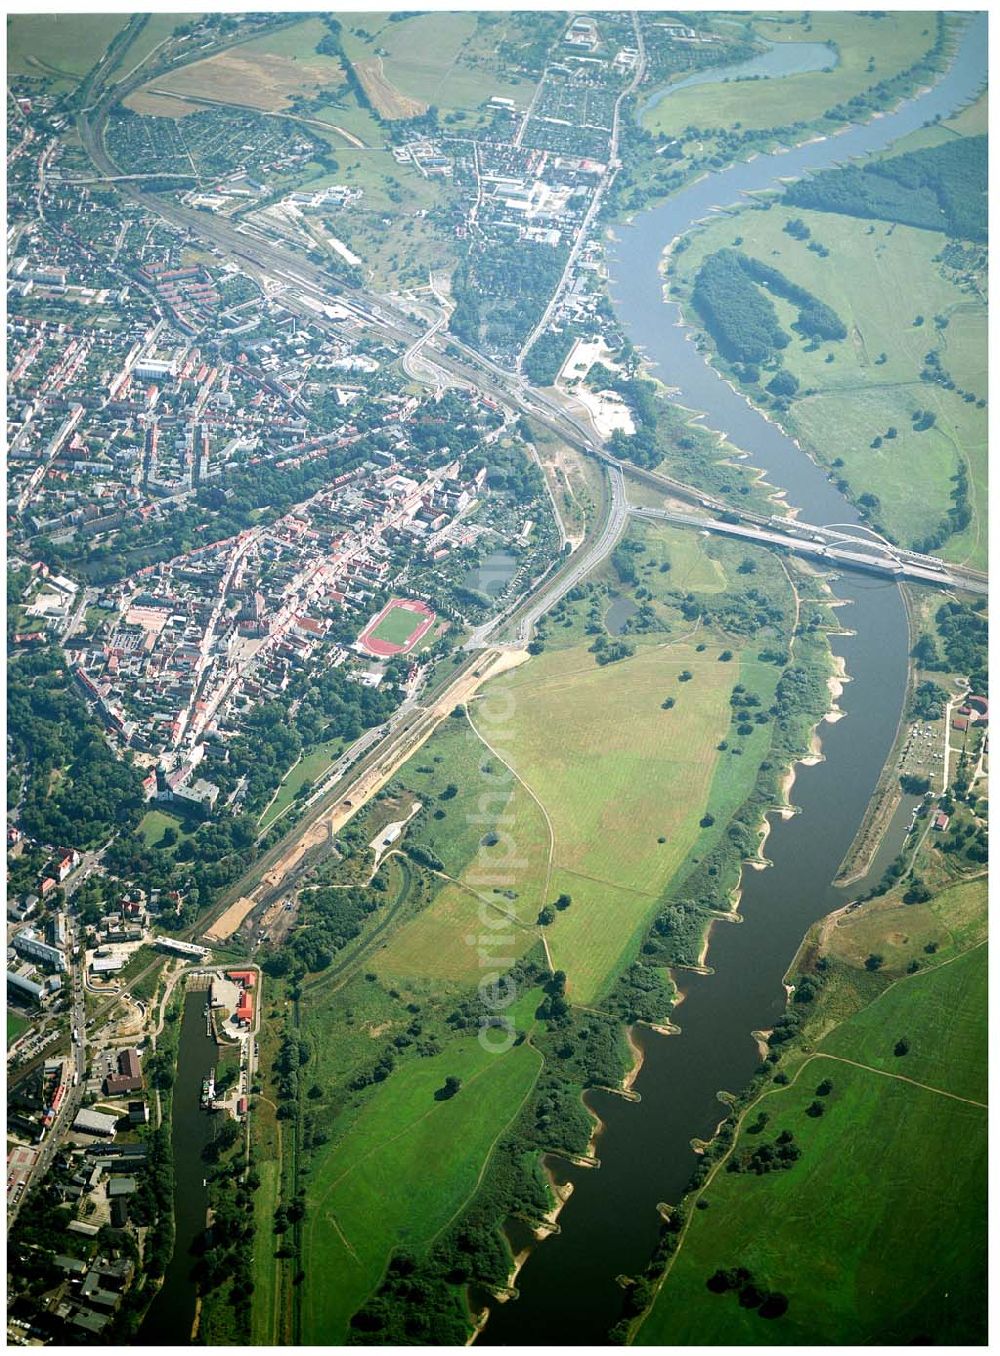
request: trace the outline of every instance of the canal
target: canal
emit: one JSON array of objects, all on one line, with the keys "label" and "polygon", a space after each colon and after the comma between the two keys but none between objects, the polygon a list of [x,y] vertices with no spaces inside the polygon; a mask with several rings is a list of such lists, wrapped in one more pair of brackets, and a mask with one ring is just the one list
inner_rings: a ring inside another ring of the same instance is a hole
[{"label": "canal", "polygon": [[[791,798],[801,814],[772,821],[766,847],[770,870],[744,872],[740,925],[716,924],[711,934],[707,976],[676,975],[683,999],[674,1014],[681,1035],[666,1038],[641,1029],[644,1064],[634,1087],[642,1099],[638,1105],[604,1093],[587,1099],[604,1124],[598,1144],[599,1171],[550,1165],[575,1188],[559,1219],[560,1233],[536,1247],[518,1277],[519,1299],[493,1308],[479,1344],[582,1344],[602,1341],[622,1310],[617,1276],[641,1272],[658,1238],[657,1202],[677,1202],[695,1165],[691,1139],[710,1136],[724,1112],[717,1093],[744,1088],[760,1059],[751,1031],[768,1028],[784,1009],[783,976],[809,924],[864,889],[863,881],[846,894],[830,885],[859,825],[894,738],[905,692],[910,635],[897,585],[858,573],[835,581],[839,621],[848,634],[832,638],[850,677],[839,703],[844,719],[820,727],[824,760],[798,770]],[[612,298],[625,331],[681,406],[704,414],[706,425],[725,434],[809,522],[858,523],[857,512],[816,464],[721,377],[694,344],[676,304],[663,301],[660,266],[664,249],[712,211],[787,179],[883,148],[937,116],[946,117],[978,94],[986,79],[986,15],[968,20],[947,73],[936,84],[887,115],[833,137],[742,163],[708,176],[623,226],[608,253]],[[876,879],[900,847],[907,815],[897,815],[868,877]]]},{"label": "canal", "polygon": [[175,1183],[174,1194],[175,1245],[160,1291],[149,1310],[136,1340],[139,1345],[189,1345],[196,1312],[196,1285],[192,1273],[196,1260],[196,1247],[204,1233],[209,1194],[205,1183],[207,1168],[201,1153],[214,1136],[214,1118],[200,1109],[202,1081],[217,1062],[218,1049],[214,1038],[207,1036],[205,1010],[208,993],[205,989],[187,992],[183,1007],[177,1075],[172,1094],[172,1119],[171,1142]]}]

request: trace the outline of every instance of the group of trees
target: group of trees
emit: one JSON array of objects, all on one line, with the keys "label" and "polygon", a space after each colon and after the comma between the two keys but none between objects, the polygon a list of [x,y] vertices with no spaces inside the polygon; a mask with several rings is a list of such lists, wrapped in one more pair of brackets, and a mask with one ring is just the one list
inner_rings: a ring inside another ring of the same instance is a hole
[{"label": "group of trees", "polygon": [[[781,327],[767,291],[788,301],[799,309],[793,328],[812,341],[845,339],[846,327],[831,307],[772,267],[740,251],[726,248],[709,255],[698,270],[692,294],[693,302],[724,358],[754,369],[775,358],[789,344],[789,336]],[[793,394],[799,384],[791,374],[780,374],[768,389],[781,396]]]},{"label": "group of trees", "polygon": [[790,205],[866,218],[883,219],[976,241],[987,240],[987,137],[983,135],[950,140],[944,144],[856,166],[850,164],[797,181],[786,189],[785,200]]},{"label": "group of trees", "polygon": [[566,248],[520,240],[507,242],[473,243],[453,275],[452,292],[456,305],[449,323],[452,332],[468,344],[488,354],[499,352],[513,353],[521,345],[541,315],[561,276],[567,257]]},{"label": "group of trees", "polygon": [[114,831],[136,827],[146,805],[140,777],[130,762],[116,759],[82,697],[74,690],[62,657],[53,646],[24,654],[8,666],[8,744],[10,759],[8,793],[9,804],[19,806],[19,820],[25,834],[45,844],[82,849],[104,842]]},{"label": "group of trees", "polygon": [[264,964],[271,975],[283,975],[292,972],[315,973],[328,967],[336,954],[360,933],[365,918],[385,902],[385,892],[374,888],[348,888],[321,887],[301,892],[300,897],[300,926],[295,929],[282,949],[272,954]]},{"label": "group of trees", "polygon": [[714,1294],[736,1293],[741,1307],[757,1310],[761,1317],[775,1319],[782,1316],[788,1309],[788,1299],[783,1293],[763,1290],[755,1284],[752,1274],[745,1266],[718,1270],[706,1281],[707,1288]]}]

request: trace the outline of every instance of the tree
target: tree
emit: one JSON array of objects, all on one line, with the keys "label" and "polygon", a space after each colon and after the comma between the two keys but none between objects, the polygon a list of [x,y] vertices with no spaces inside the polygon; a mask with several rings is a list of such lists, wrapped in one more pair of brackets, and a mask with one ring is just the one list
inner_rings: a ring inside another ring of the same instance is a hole
[{"label": "tree", "polygon": [[894,1047],[894,1056],[899,1057],[905,1056],[909,1052],[910,1044],[906,1037],[901,1037],[896,1043]]},{"label": "tree", "polygon": [[537,921],[540,926],[548,926],[555,920],[555,911],[550,905],[546,905],[540,911],[538,915]]},{"label": "tree", "polygon": [[555,902],[554,906],[558,911],[562,911],[568,908],[572,902],[572,897],[566,893],[561,893]]},{"label": "tree", "polygon": [[461,1088],[462,1084],[460,1077],[449,1075],[445,1080],[443,1085],[435,1094],[436,1100],[449,1100],[455,1096]]},{"label": "tree", "polygon": [[880,954],[876,953],[872,953],[865,959],[865,968],[869,971],[874,973],[880,969],[884,963],[884,957]]}]

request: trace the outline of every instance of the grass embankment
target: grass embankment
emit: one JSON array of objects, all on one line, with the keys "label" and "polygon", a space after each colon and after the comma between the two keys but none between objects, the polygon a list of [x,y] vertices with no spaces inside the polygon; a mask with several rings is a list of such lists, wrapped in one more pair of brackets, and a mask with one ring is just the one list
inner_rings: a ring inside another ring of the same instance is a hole
[{"label": "grass embankment", "polygon": [[28,1019],[8,1009],[6,1016],[6,1043],[9,1048],[30,1025]]},{"label": "grass embankment", "polygon": [[274,1217],[281,1195],[282,1159],[282,1134],[273,1103],[263,1098],[255,1098],[250,1125],[251,1149],[260,1183],[253,1197],[254,1223],[256,1243],[254,1251],[254,1286],[251,1311],[251,1340],[253,1344],[265,1346],[279,1344],[281,1340],[279,1304],[280,1296],[281,1260],[275,1256],[276,1248],[273,1232]]},{"label": "grass embankment", "polygon": [[[814,344],[790,331],[797,312],[788,301],[772,297],[781,327],[794,336],[782,356],[783,366],[800,384],[787,413],[777,416],[793,435],[848,484],[852,496],[874,495],[878,501],[872,515],[900,542],[909,546],[929,535],[949,512],[956,471],[964,464],[970,477],[973,519],[967,530],[947,540],[938,553],[982,567],[986,561],[987,412],[959,394],[960,390],[986,397],[986,303],[973,284],[973,273],[952,270],[938,258],[948,242],[943,234],[900,225],[776,205],[766,211],[750,210],[722,218],[691,238],[690,248],[677,257],[677,278],[686,297],[703,258],[737,241],[744,253],[774,268],[833,308],[847,329],[847,339]],[[929,351],[935,350],[956,391],[920,378]],[[933,412],[934,426],[917,430],[912,417],[916,410]],[[811,235],[795,240],[784,228],[792,220],[802,221]],[[829,252],[825,257],[810,247],[818,243]]]},{"label": "grass embankment", "polygon": [[329,771],[345,748],[345,740],[337,738],[320,744],[302,757],[286,775],[273,799],[263,812],[259,821],[261,830],[266,830],[281,816],[296,799],[301,789],[306,783],[315,784]]},{"label": "grass embankment", "polygon": [[[642,1344],[837,1344],[978,1343],[985,1337],[986,992],[987,978],[985,881],[953,886],[927,905],[868,908],[825,929],[828,965],[814,1012],[779,1065],[789,1085],[769,1083],[744,1113],[733,1154],[723,1156],[699,1195],[708,1208],[693,1210],[667,1277],[635,1340]],[[716,1294],[705,1284],[718,1269],[746,1267],[759,1289],[784,1294],[788,1312],[770,1322],[731,1293]],[[773,1141],[784,1130],[791,1131],[801,1154],[789,1167],[764,1173],[726,1171],[728,1162]],[[873,942],[890,960],[875,974],[856,959]],[[928,955],[925,935],[941,948]]]},{"label": "grass embankment", "polygon": [[934,41],[934,16],[922,13],[884,13],[878,18],[865,14],[816,11],[797,22],[788,17],[752,20],[755,34],[769,42],[835,43],[839,59],[832,70],[754,80],[709,82],[679,91],[662,100],[642,119],[647,131],[674,137],[688,127],[717,127],[770,128],[819,119],[826,111],[864,92],[879,80],[890,80],[917,62]]}]

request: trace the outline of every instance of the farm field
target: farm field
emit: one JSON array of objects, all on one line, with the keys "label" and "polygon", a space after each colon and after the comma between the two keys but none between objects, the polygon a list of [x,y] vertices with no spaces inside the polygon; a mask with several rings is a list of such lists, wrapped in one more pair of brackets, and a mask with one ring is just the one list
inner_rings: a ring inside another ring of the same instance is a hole
[{"label": "farm field", "polygon": [[[985,1175],[987,1120],[985,1109],[954,1098],[974,1097],[985,1089],[985,1016],[986,948],[978,947],[951,964],[902,980],[820,1043],[819,1048],[868,1064],[872,1069],[807,1056],[789,1087],[772,1087],[745,1120],[768,1113],[767,1135],[791,1129],[802,1156],[787,1169],[764,1174],[719,1172],[703,1192],[710,1208],[695,1213],[682,1247],[637,1340],[642,1344],[979,1343],[985,1339]],[[705,1285],[716,1269],[745,1266],[761,1289],[782,1292],[790,1302],[785,1316],[770,1322],[729,1294],[713,1294]],[[889,1054],[890,1072],[930,1083],[934,1091],[871,1071],[886,1062],[875,1047],[901,1024],[911,1033],[911,1051],[902,1058]],[[806,1114],[824,1077],[833,1084],[818,1118]],[[762,1142],[744,1129],[737,1143],[740,1152]],[[927,1240],[934,1237],[933,1265],[928,1265]],[[943,1217],[951,1222],[943,1235],[937,1226]]]},{"label": "farm field", "polygon": [[475,107],[495,95],[512,99],[521,107],[527,107],[534,87],[529,82],[509,82],[465,59],[479,28],[477,15],[464,13],[426,13],[403,18],[396,22],[379,22],[381,15],[344,15],[343,45],[378,113],[389,119],[418,116],[432,104],[443,112],[460,111],[472,118]]},{"label": "farm field", "polygon": [[935,37],[934,18],[928,13],[909,12],[885,13],[876,18],[858,13],[811,11],[805,23],[797,18],[753,18],[756,35],[769,42],[835,43],[840,57],[833,70],[764,79],[710,83],[692,86],[664,99],[643,118],[645,128],[653,133],[675,136],[689,126],[768,128],[815,120],[832,107],[909,68],[932,46]]},{"label": "farm field", "polygon": [[[350,1318],[377,1284],[392,1250],[401,1246],[417,1249],[429,1243],[450,1221],[474,1191],[494,1145],[530,1091],[541,1067],[541,1056],[526,1042],[503,1055],[489,1054],[474,1038],[452,1042],[443,1054],[408,1064],[375,1093],[349,1131],[317,1165],[309,1181],[309,1209],[303,1234],[303,1342],[344,1342]],[[461,1079],[462,1087],[453,1098],[438,1101],[434,1096],[449,1075]],[[538,992],[523,999],[516,1016],[520,1028],[531,1026],[522,1014],[537,1005]]]},{"label": "farm field", "polygon": [[42,14],[18,14],[7,19],[7,69],[9,74],[30,75],[49,74],[77,81],[90,71],[129,18],[127,14],[46,13]]},{"label": "farm field", "polygon": [[[986,305],[974,293],[960,288],[934,259],[946,243],[944,235],[884,222],[868,222],[839,215],[778,207],[722,217],[692,238],[690,248],[679,257],[678,278],[689,284],[705,256],[741,238],[740,250],[775,268],[834,308],[848,330],[847,340],[823,342],[813,350],[797,335],[783,354],[783,364],[801,383],[784,422],[808,450],[846,479],[855,494],[874,494],[881,504],[875,516],[904,544],[911,545],[933,531],[951,506],[952,477],[964,461],[970,473],[973,520],[966,532],[949,539],[937,553],[983,568],[986,560],[987,412],[940,385],[919,379],[929,349],[939,349],[941,363],[958,387],[986,397]],[[780,322],[787,333],[797,314],[788,302],[773,298]],[[797,240],[784,231],[787,221],[800,218],[810,230],[811,240]],[[932,410],[936,423],[921,432],[914,431],[911,416],[917,410]],[[830,251],[826,259],[807,247],[817,241]],[[901,314],[897,297],[907,295],[906,314]],[[890,426],[898,430],[895,438],[884,437]]]},{"label": "farm field", "polygon": [[[339,59],[317,53],[316,46],[328,32],[320,17],[314,17],[163,75],[137,91],[124,102],[136,111],[147,114],[178,117],[197,110],[197,105],[183,101],[185,94],[272,112],[289,109],[293,95],[313,96],[321,90],[337,90],[345,81]],[[160,98],[150,92],[151,87],[178,95],[177,101]]]}]

